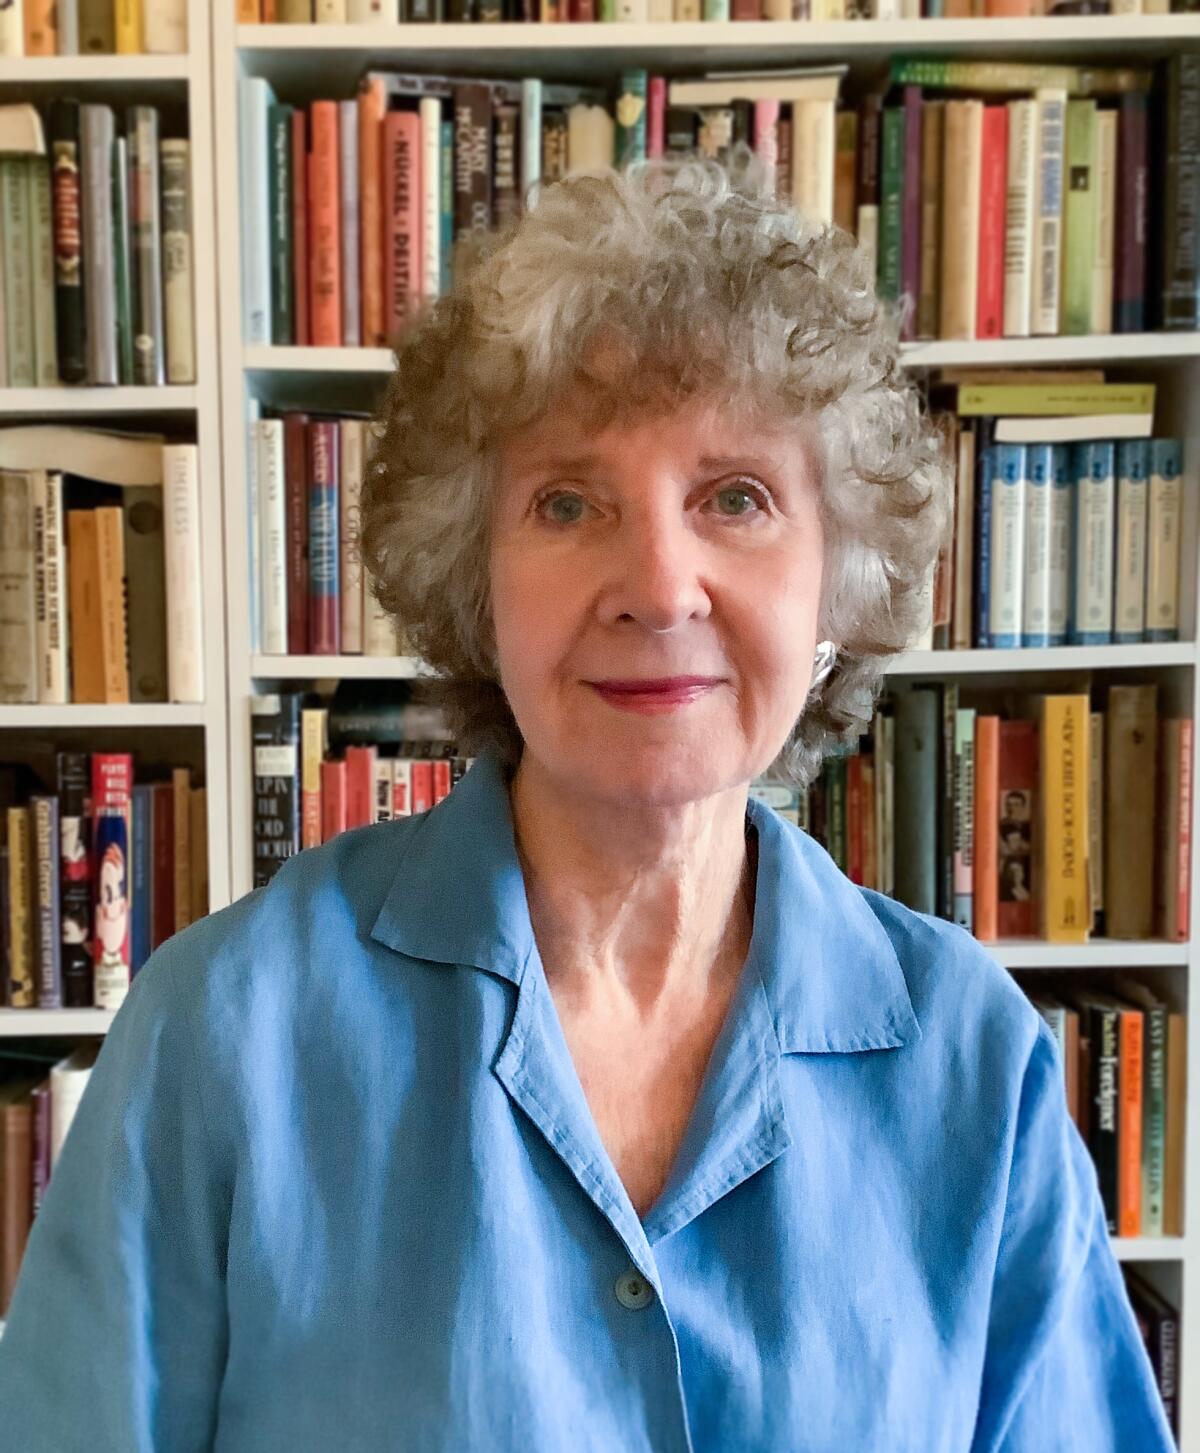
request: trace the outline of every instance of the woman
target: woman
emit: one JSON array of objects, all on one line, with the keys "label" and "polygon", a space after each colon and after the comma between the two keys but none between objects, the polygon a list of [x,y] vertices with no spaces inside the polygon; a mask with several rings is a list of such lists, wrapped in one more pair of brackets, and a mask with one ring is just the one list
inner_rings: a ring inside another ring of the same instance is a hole
[{"label": "woman", "polygon": [[829,747],[867,722],[882,662],[912,635],[945,521],[946,481],[934,435],[897,363],[896,335],[848,238],[803,224],[759,190],[700,163],[567,180],[458,273],[455,289],[402,338],[363,509],[364,553],[381,595],[443,678],[447,711],[474,766],[432,812],[347,833],[286,863],[271,884],[172,938],[142,970],[108,1037],[33,1232],[0,1355],[0,1415],[14,1447],[265,1450],[887,1451],[1167,1450],[1170,1437],[1110,1247],[1092,1164],[1068,1117],[1053,1040],[1023,994],[966,933],[852,885],[817,843],[747,796],[749,783],[773,764],[805,781]]}]

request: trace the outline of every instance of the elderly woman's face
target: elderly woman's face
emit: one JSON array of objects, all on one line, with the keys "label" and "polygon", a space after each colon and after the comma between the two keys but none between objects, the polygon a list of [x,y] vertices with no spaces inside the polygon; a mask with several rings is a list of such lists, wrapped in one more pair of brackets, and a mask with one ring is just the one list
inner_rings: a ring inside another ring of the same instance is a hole
[{"label": "elderly woman's face", "polygon": [[715,404],[692,403],[667,417],[586,434],[565,410],[507,442],[502,452],[491,539],[491,586],[501,681],[529,751],[544,769],[590,795],[649,798],[664,804],[692,800],[752,779],[773,760],[803,708],[812,673],[824,554],[818,482],[811,446],[795,431],[772,433],[738,424]]}]

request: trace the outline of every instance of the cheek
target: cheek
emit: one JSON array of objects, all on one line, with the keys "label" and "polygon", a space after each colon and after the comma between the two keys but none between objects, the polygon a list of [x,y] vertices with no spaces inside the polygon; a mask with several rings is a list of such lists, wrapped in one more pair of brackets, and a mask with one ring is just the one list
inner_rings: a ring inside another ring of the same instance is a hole
[{"label": "cheek", "polygon": [[501,547],[494,552],[491,561],[492,610],[501,675],[507,683],[536,677],[555,657],[571,632],[574,615],[571,600],[579,580],[543,553]]}]

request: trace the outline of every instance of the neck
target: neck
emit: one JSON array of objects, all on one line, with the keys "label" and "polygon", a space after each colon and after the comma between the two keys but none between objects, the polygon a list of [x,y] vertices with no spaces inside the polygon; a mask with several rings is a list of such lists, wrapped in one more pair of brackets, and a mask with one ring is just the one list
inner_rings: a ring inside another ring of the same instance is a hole
[{"label": "neck", "polygon": [[747,790],[744,784],[702,800],[667,806],[581,798],[524,753],[509,787],[516,843],[525,881],[532,926],[549,982],[575,1006],[646,1021],[676,1011],[682,1002],[707,999],[715,986],[739,972],[749,944],[753,915],[753,856],[744,828]]}]

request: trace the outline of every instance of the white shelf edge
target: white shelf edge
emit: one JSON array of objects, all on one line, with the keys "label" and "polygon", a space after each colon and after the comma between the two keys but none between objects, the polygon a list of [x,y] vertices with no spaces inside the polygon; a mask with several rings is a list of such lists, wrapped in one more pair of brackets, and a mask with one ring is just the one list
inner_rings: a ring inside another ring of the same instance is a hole
[{"label": "white shelf edge", "polygon": [[1188,641],[1173,642],[1047,647],[909,651],[886,663],[885,674],[903,677],[934,674],[945,675],[1123,668],[1138,669],[1196,664],[1196,643]]},{"label": "white shelf edge", "polygon": [[0,1038],[22,1036],[67,1036],[106,1033],[117,1012],[94,1008],[64,1009],[17,1009],[0,1007]]},{"label": "white shelf edge", "polygon": [[430,673],[422,670],[419,658],[405,656],[387,657],[348,655],[319,655],[285,656],[256,655],[251,658],[251,676],[256,679],[305,681],[336,678],[359,679],[410,679]]},{"label": "white shelf edge", "polygon": [[1129,1262],[1186,1260],[1190,1250],[1187,1237],[1125,1237],[1109,1235],[1110,1244],[1118,1261]]},{"label": "white shelf edge", "polygon": [[107,726],[151,727],[172,726],[205,726],[209,724],[205,704],[175,703],[72,703],[67,705],[11,704],[0,705],[0,728],[81,728]]},{"label": "white shelf edge", "polygon": [[194,410],[197,406],[197,388],[189,385],[170,385],[159,387],[133,386],[93,387],[0,388],[0,415],[45,415],[107,413],[146,413]]},{"label": "white shelf edge", "polygon": [[191,58],[185,53],[173,54],[117,54],[58,56],[29,56],[0,58],[0,85],[27,85],[33,83],[97,84],[108,87],[127,82],[188,81],[193,73]]},{"label": "white shelf edge", "polygon": [[321,347],[247,346],[244,351],[244,366],[249,371],[272,373],[339,374],[388,374],[393,367],[394,356],[388,348],[342,347]]},{"label": "white shelf edge", "polygon": [[298,24],[242,25],[235,30],[238,50],[255,52],[364,50],[400,52],[418,50],[595,50],[642,45],[681,48],[717,45],[748,50],[823,48],[864,49],[1021,46],[1041,47],[1084,42],[1092,48],[1136,42],[1200,39],[1200,16],[1180,13],[1167,15],[899,20],[670,22],[666,23],[593,22],[589,23],[352,24],[334,25]]},{"label": "white shelf edge", "polygon": [[1048,971],[1171,966],[1187,966],[1190,958],[1190,943],[1161,940],[1127,941],[1096,939],[1080,945],[1025,939],[982,941],[980,945],[1008,969],[1044,969]]}]

